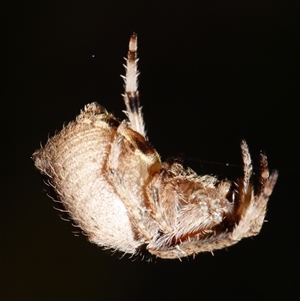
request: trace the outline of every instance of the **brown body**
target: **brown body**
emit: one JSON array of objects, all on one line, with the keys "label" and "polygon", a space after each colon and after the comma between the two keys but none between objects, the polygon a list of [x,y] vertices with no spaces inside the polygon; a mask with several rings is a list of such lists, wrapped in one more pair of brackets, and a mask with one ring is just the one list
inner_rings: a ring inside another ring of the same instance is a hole
[{"label": "brown body", "polygon": [[126,70],[124,100],[129,121],[120,122],[96,103],[88,104],[78,117],[48,141],[44,147],[34,153],[33,159],[37,168],[44,174],[76,224],[81,228],[91,241],[101,246],[132,254],[138,253],[141,247],[145,247],[150,253],[163,258],[178,258],[204,251],[211,251],[231,245],[246,237],[258,234],[264,221],[267,203],[276,182],[278,174],[274,172],[269,176],[266,155],[260,155],[261,169],[259,181],[260,185],[254,195],[251,179],[252,173],[252,165],[247,145],[243,140],[241,146],[244,165],[244,177],[238,180],[236,185],[228,181],[221,181],[209,175],[199,176],[190,169],[186,170],[178,163],[161,163],[159,155],[149,142],[146,136],[137,87],[137,35],[132,35],[130,42]]}]

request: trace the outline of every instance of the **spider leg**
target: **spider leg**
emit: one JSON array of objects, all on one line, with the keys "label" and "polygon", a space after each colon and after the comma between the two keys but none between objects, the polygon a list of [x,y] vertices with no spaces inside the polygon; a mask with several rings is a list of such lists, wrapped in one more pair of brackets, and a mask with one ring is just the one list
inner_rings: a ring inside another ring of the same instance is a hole
[{"label": "spider leg", "polygon": [[142,109],[140,105],[139,97],[138,84],[138,78],[139,72],[137,68],[137,64],[138,60],[137,55],[137,36],[134,32],[130,38],[128,55],[126,61],[126,65],[124,65],[126,71],[126,75],[121,77],[124,79],[125,86],[124,84],[125,91],[123,95],[124,102],[126,107],[125,113],[129,119],[130,123],[130,127],[137,132],[147,139],[146,134],[144,122],[142,114]]},{"label": "spider leg", "polygon": [[[238,216],[238,221],[236,226],[231,235],[233,240],[239,240],[246,237],[253,236],[258,234],[263,224],[266,212],[267,203],[277,180],[278,175],[277,171],[273,171],[269,177],[269,172],[267,158],[264,154],[260,154],[260,166],[259,187],[256,195],[255,196],[252,185],[249,181],[250,177],[250,171],[252,172],[251,160],[246,143],[243,140],[242,145],[242,152],[244,164],[244,168],[243,191],[240,196],[241,198],[237,212]],[[248,181],[248,190],[246,187]]]},{"label": "spider leg", "polygon": [[255,206],[257,215],[252,217],[252,223],[251,230],[249,234],[253,236],[253,233],[257,234],[260,230],[264,222],[266,211],[267,203],[276,183],[278,176],[278,171],[273,171],[270,176],[269,173],[267,158],[264,154],[260,153],[260,172],[259,185],[258,189],[257,194],[254,199],[253,206]]},{"label": "spider leg", "polygon": [[150,241],[153,236],[154,228],[154,224],[150,217],[150,213],[147,209],[147,205],[145,199],[145,187],[153,173],[160,169],[160,159],[157,153],[143,137],[131,128],[123,121],[118,127],[112,142],[105,168],[105,173],[109,181],[115,189],[125,206],[132,224],[138,236],[146,242]]},{"label": "spider leg", "polygon": [[242,196],[245,197],[243,196],[247,195],[249,189],[250,181],[252,174],[252,170],[253,170],[251,158],[249,150],[247,144],[245,140],[242,140],[241,145],[242,156],[244,167],[243,166],[243,171],[244,173],[242,186],[243,186]]},{"label": "spider leg", "polygon": [[163,164],[160,172],[153,177],[146,190],[152,217],[155,219],[162,233],[172,233],[175,228],[177,210],[178,210],[177,206],[178,198],[177,192],[174,187],[175,187],[172,183],[166,184],[168,181],[168,175],[169,164]]},{"label": "spider leg", "polygon": [[269,172],[267,158],[263,153],[260,153],[260,171],[259,184],[257,193],[259,194],[263,193],[265,186],[269,176]]}]

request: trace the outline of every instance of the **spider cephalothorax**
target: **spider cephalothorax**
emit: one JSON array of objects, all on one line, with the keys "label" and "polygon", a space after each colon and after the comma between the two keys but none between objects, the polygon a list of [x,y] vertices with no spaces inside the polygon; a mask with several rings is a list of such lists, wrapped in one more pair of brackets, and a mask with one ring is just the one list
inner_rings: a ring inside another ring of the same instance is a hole
[{"label": "spider cephalothorax", "polygon": [[162,258],[178,258],[204,251],[211,251],[229,246],[244,238],[258,234],[264,221],[268,199],[272,192],[278,176],[276,170],[269,175],[266,155],[260,154],[261,170],[259,174],[259,184],[255,193],[252,184],[252,163],[246,142],[242,141],[241,145],[243,164],[243,177],[234,183],[227,180],[220,181],[215,177],[208,175],[200,176],[190,169],[185,169],[177,162],[162,163],[158,154],[148,141],[140,105],[137,83],[137,36],[133,34],[130,40],[126,68],[124,101],[126,106],[126,114],[129,120],[120,122],[102,107],[95,103],[87,105],[77,118],[49,140],[45,146],[33,154],[33,159],[37,168],[45,175],[62,203],[76,224],[81,228],[91,241],[99,245],[132,254],[137,254],[142,246],[152,254]]}]

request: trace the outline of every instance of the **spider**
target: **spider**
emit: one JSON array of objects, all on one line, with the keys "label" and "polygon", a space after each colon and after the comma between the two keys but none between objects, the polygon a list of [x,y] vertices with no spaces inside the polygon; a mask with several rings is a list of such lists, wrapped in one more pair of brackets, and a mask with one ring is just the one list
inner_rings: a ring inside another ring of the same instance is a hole
[{"label": "spider", "polygon": [[242,239],[258,234],[264,222],[267,203],[278,177],[277,170],[269,174],[267,158],[264,154],[260,153],[260,166],[259,183],[255,193],[252,181],[252,165],[248,147],[245,141],[240,142],[243,162],[243,177],[234,182],[220,180],[210,175],[197,175],[193,170],[184,168],[179,162],[173,161],[162,163],[159,155],[150,143],[146,134],[139,98],[137,79],[139,74],[137,67],[137,35],[133,33],[130,39],[128,55],[126,60],[124,81],[125,92],[123,96],[128,120],[120,121],[97,103],[88,104],[76,119],[68,124],[58,133],[48,140],[45,146],[35,152],[33,158],[36,167],[45,176],[76,225],[80,227],[91,242],[103,247],[131,254],[137,254],[144,250],[160,258],[179,258],[203,252],[210,252],[233,245]]}]

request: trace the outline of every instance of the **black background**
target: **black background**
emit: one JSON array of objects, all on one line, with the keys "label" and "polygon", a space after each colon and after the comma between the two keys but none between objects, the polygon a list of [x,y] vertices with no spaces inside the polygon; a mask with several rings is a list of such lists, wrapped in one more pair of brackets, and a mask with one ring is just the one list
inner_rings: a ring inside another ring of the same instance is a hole
[{"label": "black background", "polygon": [[[297,254],[299,203],[299,49],[299,3],[295,1],[270,2],[262,1],[181,1],[138,1],[71,1],[67,2],[41,1],[2,2],[1,15],[1,108],[2,134],[1,245],[2,255],[1,280],[2,300],[241,300],[248,299],[257,300],[282,296],[286,300],[294,299],[299,291],[295,288],[299,278],[299,263]],[[187,164],[199,173],[207,173],[235,179],[240,174],[241,164],[239,144],[241,139],[246,138],[256,167],[260,149],[267,152],[271,168],[277,168],[281,175],[269,203],[268,220],[259,236],[245,240],[227,250],[216,251],[214,255],[201,253],[195,259],[147,261],[111,253],[87,242],[84,236],[74,237],[71,223],[61,221],[53,203],[43,191],[44,185],[30,158],[33,151],[66,122],[73,120],[86,103],[96,101],[120,118],[124,118],[122,98],[123,83],[119,75],[124,73],[122,65],[127,52],[129,36],[133,30],[139,35],[140,92],[149,138],[164,160],[170,156],[182,156]]]}]

